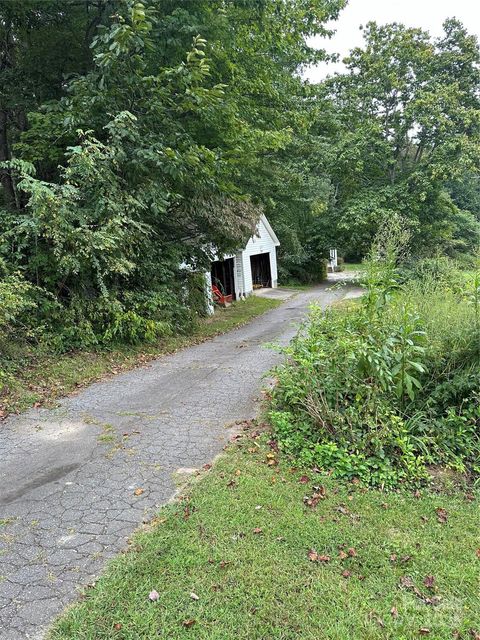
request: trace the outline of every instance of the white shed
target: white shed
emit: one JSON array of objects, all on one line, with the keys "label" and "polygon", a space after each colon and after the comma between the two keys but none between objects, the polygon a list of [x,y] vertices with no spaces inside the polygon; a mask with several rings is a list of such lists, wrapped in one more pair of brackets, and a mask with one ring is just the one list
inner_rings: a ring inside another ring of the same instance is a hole
[{"label": "white shed", "polygon": [[224,256],[222,260],[215,260],[211,266],[211,272],[207,278],[208,286],[216,286],[224,296],[231,296],[231,299],[240,299],[251,294],[255,288],[266,287],[277,287],[278,282],[276,248],[280,244],[276,235],[266,217],[262,215],[257,226],[256,233],[250,238],[245,247],[234,254]]}]

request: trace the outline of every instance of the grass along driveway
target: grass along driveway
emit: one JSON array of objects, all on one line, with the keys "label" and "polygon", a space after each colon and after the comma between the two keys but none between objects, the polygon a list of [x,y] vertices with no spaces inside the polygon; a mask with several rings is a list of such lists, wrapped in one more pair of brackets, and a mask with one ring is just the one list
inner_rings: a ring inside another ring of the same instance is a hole
[{"label": "grass along driveway", "polygon": [[23,356],[23,364],[19,363],[13,372],[13,379],[2,389],[0,385],[0,420],[9,413],[21,412],[34,405],[48,404],[53,406],[57,399],[106,376],[112,375],[146,363],[151,360],[227,332],[280,305],[282,301],[251,296],[244,301],[239,301],[226,308],[218,308],[213,316],[199,320],[191,334],[185,335],[178,334],[166,337],[154,343],[144,343],[136,345],[120,345],[114,349],[101,349],[94,351],[83,351],[61,354],[46,353],[37,348],[32,348],[32,352]]},{"label": "grass along driveway", "polygon": [[[480,631],[479,590],[480,552],[478,502],[468,493],[435,494],[423,490],[421,494],[385,493],[337,483],[326,477],[293,469],[267,443],[268,437],[249,430],[209,469],[202,471],[177,502],[164,508],[148,529],[134,536],[127,552],[113,561],[104,576],[52,627],[50,640],[150,640],[154,638],[226,640],[231,638],[246,639],[358,640],[431,638],[437,640],[478,638]],[[311,506],[304,503],[316,493]]]}]

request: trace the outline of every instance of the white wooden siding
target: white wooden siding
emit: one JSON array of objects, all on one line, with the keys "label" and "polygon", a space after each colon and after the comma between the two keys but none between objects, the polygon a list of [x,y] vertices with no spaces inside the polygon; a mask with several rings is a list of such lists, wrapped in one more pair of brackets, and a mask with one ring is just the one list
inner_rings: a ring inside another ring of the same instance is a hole
[{"label": "white wooden siding", "polygon": [[253,290],[252,276],[251,269],[250,257],[254,255],[268,253],[269,255],[272,282],[272,286],[276,288],[278,279],[276,255],[276,246],[275,239],[271,236],[264,223],[261,219],[257,228],[257,234],[250,239],[242,253],[244,287],[244,294],[249,295]]},{"label": "white wooden siding", "polygon": [[[259,254],[269,254],[272,287],[276,287],[278,281],[276,251],[279,241],[265,216],[262,216],[257,227],[257,232],[248,242],[245,248],[236,253],[222,256],[215,256],[215,259],[223,259],[234,258],[234,279],[235,283],[234,287],[236,299],[250,295],[253,291],[252,275],[250,257]],[[207,274],[207,287],[211,287],[211,279],[209,274]]]}]

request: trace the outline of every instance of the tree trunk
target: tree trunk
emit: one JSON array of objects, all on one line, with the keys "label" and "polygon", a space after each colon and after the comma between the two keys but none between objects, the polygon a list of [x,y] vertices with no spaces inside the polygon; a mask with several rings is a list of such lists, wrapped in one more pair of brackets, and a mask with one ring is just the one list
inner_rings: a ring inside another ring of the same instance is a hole
[{"label": "tree trunk", "polygon": [[[5,161],[10,159],[10,152],[8,142],[7,124],[8,120],[8,115],[6,110],[0,110],[0,162]],[[13,207],[16,206],[16,196],[14,184],[10,174],[8,170],[0,168],[0,182],[4,191],[6,204],[7,204]]]}]

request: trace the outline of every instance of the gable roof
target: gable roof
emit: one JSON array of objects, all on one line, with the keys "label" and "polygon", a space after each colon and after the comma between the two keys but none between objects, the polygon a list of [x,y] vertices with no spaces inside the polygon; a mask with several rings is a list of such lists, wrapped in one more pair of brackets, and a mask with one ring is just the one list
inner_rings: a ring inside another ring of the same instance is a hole
[{"label": "gable roof", "polygon": [[280,243],[268,220],[264,214],[262,214],[260,218],[260,220],[264,225],[267,231],[271,237],[273,242],[275,246],[279,246],[281,244]]}]

